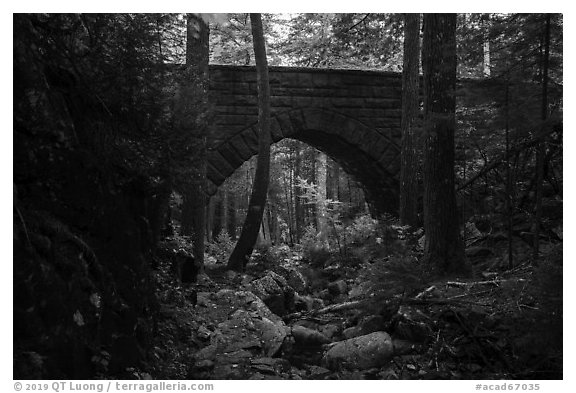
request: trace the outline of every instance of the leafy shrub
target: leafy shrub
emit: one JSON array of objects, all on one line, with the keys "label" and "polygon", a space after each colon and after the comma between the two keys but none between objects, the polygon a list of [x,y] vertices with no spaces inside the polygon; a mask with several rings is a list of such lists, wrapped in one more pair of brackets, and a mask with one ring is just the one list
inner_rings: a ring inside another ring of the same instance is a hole
[{"label": "leafy shrub", "polygon": [[281,261],[288,259],[293,255],[289,246],[285,244],[280,245],[274,245],[268,248],[266,253],[267,259],[273,261],[277,264]]},{"label": "leafy shrub", "polygon": [[316,229],[312,225],[306,227],[301,240],[303,252],[303,259],[309,261],[310,265],[315,268],[323,268],[325,264],[331,257],[331,253],[327,242],[319,239]]},{"label": "leafy shrub", "polygon": [[426,269],[418,260],[414,255],[394,255],[388,258],[382,258],[371,264],[366,265],[359,274],[359,278],[360,282],[368,282],[367,287],[368,291],[378,297],[384,297],[389,298],[402,293],[410,294],[421,289],[426,284]]},{"label": "leafy shrub", "polygon": [[207,243],[206,248],[206,253],[212,256],[216,259],[216,263],[220,263],[224,264],[227,263],[229,257],[234,249],[235,243],[230,237],[226,231],[221,231],[213,242]]},{"label": "leafy shrub", "polygon": [[355,218],[351,225],[345,229],[345,238],[348,244],[352,245],[363,244],[371,238],[376,238],[378,227],[378,220],[374,219],[368,215],[364,214]]},{"label": "leafy shrub", "polygon": [[272,269],[280,265],[284,261],[292,257],[292,253],[289,246],[285,244],[276,245],[272,245],[269,243],[261,243],[256,246],[253,255],[253,259],[256,264],[260,266],[262,270]]}]

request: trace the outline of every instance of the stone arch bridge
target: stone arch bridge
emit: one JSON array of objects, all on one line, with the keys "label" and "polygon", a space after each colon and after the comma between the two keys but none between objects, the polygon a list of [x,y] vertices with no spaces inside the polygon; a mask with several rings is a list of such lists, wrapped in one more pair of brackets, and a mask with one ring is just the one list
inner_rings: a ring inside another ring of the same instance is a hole
[{"label": "stone arch bridge", "polygon": [[[278,67],[269,67],[272,113],[271,130],[273,142],[288,138],[300,140],[324,152],[338,163],[361,184],[365,192],[366,199],[374,214],[396,213],[398,208],[398,183],[400,168],[401,74],[388,72]],[[214,194],[218,186],[249,158],[256,154],[258,145],[256,72],[254,67],[210,65],[210,103],[214,112],[208,143],[208,158],[207,173],[209,194]]]}]

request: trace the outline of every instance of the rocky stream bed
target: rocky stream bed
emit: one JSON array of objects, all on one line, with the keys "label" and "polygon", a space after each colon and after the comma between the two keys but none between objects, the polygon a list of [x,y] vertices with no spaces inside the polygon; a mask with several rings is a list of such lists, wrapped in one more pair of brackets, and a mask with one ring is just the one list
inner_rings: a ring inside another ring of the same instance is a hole
[{"label": "rocky stream bed", "polygon": [[144,370],[133,370],[134,378],[175,379],[280,379],[293,380],[316,379],[562,379],[561,327],[554,313],[561,313],[561,305],[535,296],[533,268],[526,266],[503,272],[477,272],[474,279],[452,279],[430,283],[420,292],[410,297],[403,295],[377,301],[362,290],[363,285],[354,274],[343,274],[320,290],[311,291],[311,284],[298,267],[281,267],[265,270],[249,266],[246,274],[229,273],[221,266],[208,266],[207,273],[199,276],[198,283],[187,287],[171,287],[167,282],[160,286],[160,322],[149,364]]}]

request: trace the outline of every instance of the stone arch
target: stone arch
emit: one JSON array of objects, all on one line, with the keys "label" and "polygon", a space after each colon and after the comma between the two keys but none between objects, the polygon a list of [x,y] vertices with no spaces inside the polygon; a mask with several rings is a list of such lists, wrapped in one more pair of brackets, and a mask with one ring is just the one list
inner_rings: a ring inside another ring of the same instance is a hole
[{"label": "stone arch", "polygon": [[[400,150],[399,144],[392,140],[387,136],[351,117],[326,109],[310,108],[308,109],[297,109],[274,114],[271,120],[271,131],[273,143],[288,138],[296,139],[308,144],[324,152],[338,163],[361,184],[365,192],[366,199],[374,216],[386,213],[397,214],[398,204],[398,181],[400,166],[399,154]],[[253,124],[211,148],[208,154],[207,176],[209,181],[208,192],[214,194],[218,186],[248,159],[257,154],[258,146],[257,124]]]}]

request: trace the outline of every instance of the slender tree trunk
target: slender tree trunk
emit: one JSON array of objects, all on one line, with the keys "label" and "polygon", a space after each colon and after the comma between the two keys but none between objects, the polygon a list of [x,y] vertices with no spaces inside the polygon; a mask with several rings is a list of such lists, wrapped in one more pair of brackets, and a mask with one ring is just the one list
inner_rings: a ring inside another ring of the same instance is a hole
[{"label": "slender tree trunk", "polygon": [[340,169],[339,165],[335,162],[333,160],[333,165],[331,166],[332,182],[332,188],[331,186],[332,192],[331,199],[332,199],[336,201],[340,201],[340,189],[339,185],[340,175]]},{"label": "slender tree trunk", "polygon": [[271,217],[273,225],[274,230],[273,237],[274,244],[280,244],[281,240],[279,223],[278,218],[278,205],[279,204],[275,203],[271,206]]},{"label": "slender tree trunk", "polygon": [[420,49],[419,39],[420,25],[420,14],[405,14],[405,23],[404,54],[402,80],[402,113],[401,128],[402,132],[401,153],[400,196],[400,219],[401,225],[409,225],[416,228],[418,222],[417,201],[418,194],[417,189],[417,169],[418,163],[416,151],[415,125],[419,109],[419,71]]},{"label": "slender tree trunk", "polygon": [[483,38],[483,77],[490,77],[491,73],[491,64],[490,41],[489,37],[490,19],[490,14],[486,14],[482,16]]},{"label": "slender tree trunk", "polygon": [[209,243],[213,240],[212,235],[213,231],[213,227],[215,212],[215,196],[213,196],[209,199],[206,211],[206,218],[205,227],[206,239]]},{"label": "slender tree trunk", "polygon": [[320,239],[324,240],[327,239],[327,213],[326,198],[327,200],[326,192],[327,170],[327,156],[320,151],[317,156],[316,163],[317,163],[316,168],[318,193],[318,197],[316,207],[317,229]]},{"label": "slender tree trunk", "polygon": [[294,201],[294,183],[295,185],[294,176],[294,160],[292,159],[293,155],[293,150],[290,153],[291,160],[288,166],[289,172],[289,213],[290,211],[289,218],[289,243],[291,246],[294,244],[295,240],[296,215]]},{"label": "slender tree trunk", "polygon": [[228,232],[229,210],[229,192],[223,188],[222,193],[222,205],[221,218],[222,216],[221,223],[221,230],[224,231]]},{"label": "slender tree trunk", "polygon": [[454,160],[455,150],[454,143],[455,121],[456,59],[456,14],[424,14],[424,33],[422,57],[424,76],[424,119],[426,139],[425,146],[424,175],[424,227],[426,236],[424,258],[432,269],[441,274],[468,273],[464,252],[464,247],[460,234],[455,189]]},{"label": "slender tree trunk", "polygon": [[237,208],[237,204],[235,195],[231,195],[228,200],[229,200],[229,216],[227,229],[229,236],[230,234],[231,239],[236,239],[236,233],[237,211],[236,213]]},{"label": "slender tree trunk", "polygon": [[543,139],[538,145],[537,149],[536,168],[536,195],[534,219],[532,227],[533,239],[533,253],[532,264],[538,265],[540,238],[540,231],[542,212],[542,201],[544,170],[545,142],[545,125],[548,114],[548,78],[549,60],[550,38],[550,14],[546,14],[545,19],[544,48],[544,52],[542,60],[542,93],[541,116],[542,121],[541,132]]},{"label": "slender tree trunk", "polygon": [[284,191],[284,196],[286,208],[288,222],[289,236],[289,242],[292,242],[293,223],[293,219],[291,199],[290,185],[286,178],[286,174],[283,170],[282,179],[282,187]]},{"label": "slender tree trunk", "polygon": [[222,213],[223,207],[222,192],[220,191],[215,195],[213,196],[214,202],[214,212],[212,224],[212,238],[217,238],[220,233],[222,229]]},{"label": "slender tree trunk", "polygon": [[270,241],[270,224],[268,219],[269,215],[269,207],[266,203],[264,213],[262,219],[260,230],[260,244],[264,244],[267,240]]},{"label": "slender tree trunk", "polygon": [[206,145],[207,125],[208,99],[209,77],[208,69],[209,53],[209,27],[202,19],[189,13],[187,23],[186,67],[184,79],[180,87],[180,96],[175,109],[176,128],[186,137],[190,139],[186,146],[186,156],[194,157],[194,161],[185,168],[187,179],[180,179],[184,184],[183,188],[184,200],[182,226],[183,234],[192,235],[196,269],[186,267],[182,270],[191,274],[182,273],[182,282],[191,282],[196,278],[191,276],[195,270],[203,271],[204,265],[204,249],[206,205]]},{"label": "slender tree trunk", "polygon": [[511,269],[514,267],[513,252],[513,213],[514,205],[512,181],[510,155],[510,146],[509,123],[509,104],[510,98],[509,77],[508,73],[506,78],[505,101],[505,134],[506,156],[506,200],[508,244],[508,268]]},{"label": "slender tree trunk", "polygon": [[[297,182],[294,191],[294,204],[295,210],[294,214],[295,218],[295,242],[300,243],[302,235],[304,224],[304,213],[302,205],[301,196],[301,190]],[[294,175],[296,179],[301,178],[301,148],[299,144],[297,144],[295,152],[295,164]]]},{"label": "slender tree trunk", "polygon": [[266,201],[269,181],[271,136],[270,135],[270,92],[265,43],[260,13],[250,14],[257,73],[258,97],[258,105],[259,147],[256,171],[248,210],[239,239],[228,261],[228,268],[232,270],[243,271],[253,250],[261,223]]}]

